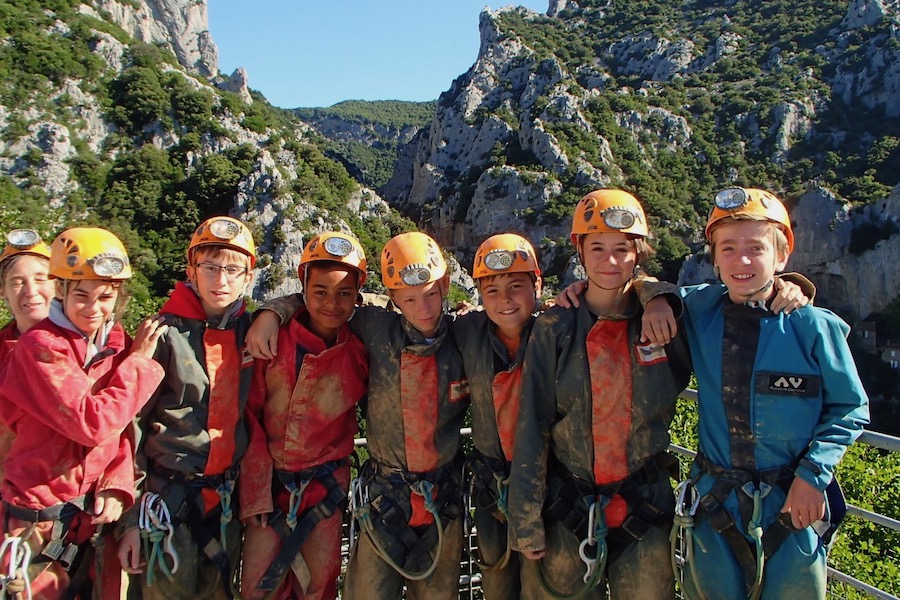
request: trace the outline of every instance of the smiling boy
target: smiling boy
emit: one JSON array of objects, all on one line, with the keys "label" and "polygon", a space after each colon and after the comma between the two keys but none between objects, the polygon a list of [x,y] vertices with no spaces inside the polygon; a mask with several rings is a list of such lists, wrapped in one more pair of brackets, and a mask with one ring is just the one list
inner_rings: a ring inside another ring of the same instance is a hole
[{"label": "smiling boy", "polygon": [[816,532],[829,517],[838,491],[834,468],[868,421],[868,402],[846,342],[849,327],[829,310],[806,306],[784,315],[771,312],[774,276],[785,267],[795,242],[789,216],[779,198],[761,189],[729,188],[718,193],[705,230],[713,262],[724,285],[704,285],[682,289],[685,306],[683,327],[688,339],[698,384],[700,451],[692,469],[690,484],[700,505],[695,518],[693,565],[685,566],[685,586],[693,596],[784,598],[825,598],[827,541]]},{"label": "smiling boy", "polygon": [[[394,237],[385,246],[381,255],[382,279],[399,314],[376,306],[359,307],[348,325],[364,344],[369,355],[369,383],[365,414],[370,458],[360,471],[359,501],[353,508],[363,527],[349,562],[343,593],[347,598],[396,600],[405,584],[407,599],[456,599],[462,546],[461,444],[459,431],[468,402],[468,384],[464,375],[461,356],[450,333],[451,320],[444,313],[444,302],[449,291],[447,264],[436,242],[421,232],[407,232]],[[279,318],[262,311],[248,336],[248,348],[258,356],[271,359],[278,351],[271,341]],[[285,320],[297,309],[297,298],[291,297],[267,304]]]},{"label": "smiling boy", "polygon": [[[133,574],[143,573],[142,597],[193,600],[198,592],[209,592],[212,598],[231,598],[230,584],[239,553],[241,533],[238,520],[233,518],[232,497],[240,461],[248,446],[248,435],[244,417],[254,359],[242,351],[244,335],[249,325],[243,296],[253,280],[255,247],[250,231],[241,221],[228,217],[212,217],[198,226],[187,249],[187,283],[178,283],[160,312],[169,326],[154,357],[167,369],[164,381],[138,418],[142,437],[136,461],[146,475],[141,485],[142,505],[131,512],[118,550],[122,568]],[[180,561],[172,571],[174,555],[162,552],[166,548],[157,540],[143,569],[140,560],[138,518],[141,513],[159,515],[162,523],[153,524],[148,516],[141,525],[147,537],[174,529],[174,546]],[[150,585],[165,575],[168,581]]]},{"label": "smiling boy", "polygon": [[367,390],[368,364],[365,347],[346,324],[354,313],[356,298],[367,277],[365,253],[357,240],[343,233],[328,232],[313,236],[303,251],[298,271],[303,287],[304,304],[279,330],[277,355],[273,360],[257,360],[247,411],[251,444],[241,466],[243,473],[240,486],[241,516],[246,525],[241,583],[243,598],[294,598],[308,600],[335,599],[341,563],[340,552],[343,514],[350,477],[348,456],[353,452],[356,429],[356,406]]}]

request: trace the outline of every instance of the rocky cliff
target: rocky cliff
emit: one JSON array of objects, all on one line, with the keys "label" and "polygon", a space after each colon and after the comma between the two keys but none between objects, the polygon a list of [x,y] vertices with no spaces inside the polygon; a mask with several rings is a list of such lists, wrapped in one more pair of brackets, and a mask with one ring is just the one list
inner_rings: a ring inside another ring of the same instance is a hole
[{"label": "rocky cliff", "polygon": [[[893,219],[876,211],[898,182],[900,126],[894,118],[900,109],[900,9],[897,2],[860,0],[817,7],[817,18],[809,16],[806,5],[779,6],[760,12],[754,3],[737,1],[703,12],[687,3],[651,3],[640,15],[609,1],[552,1],[546,16],[518,8],[483,11],[480,21],[481,42],[477,62],[441,95],[432,124],[412,142],[383,191],[384,196],[466,261],[483,238],[499,231],[525,232],[543,251],[543,267],[562,276],[571,250],[566,241],[571,207],[582,193],[596,187],[619,186],[638,193],[651,213],[664,271],[671,276],[685,253],[702,248],[701,226],[714,191],[730,184],[766,186],[797,205],[798,239],[803,240],[793,263],[820,277],[820,299],[862,317],[884,306],[900,291],[900,265],[881,265],[865,276],[851,273],[851,266],[879,265],[874,249],[849,253],[849,239],[869,220]],[[843,237],[820,228],[818,206],[830,215],[834,206],[822,204],[829,193],[837,205],[873,206],[852,211]],[[870,287],[864,279],[880,276],[885,268],[899,271]],[[842,249],[841,257],[816,254],[827,247]],[[822,183],[802,188],[812,178]],[[687,264],[686,280],[696,264]]]},{"label": "rocky cliff", "polygon": [[142,0],[134,2],[126,2],[119,0],[96,0],[82,5],[83,10],[96,16],[98,10],[136,40],[160,44],[172,50],[182,65],[194,73],[212,78],[218,74],[218,51],[209,31],[206,1],[188,0]]}]

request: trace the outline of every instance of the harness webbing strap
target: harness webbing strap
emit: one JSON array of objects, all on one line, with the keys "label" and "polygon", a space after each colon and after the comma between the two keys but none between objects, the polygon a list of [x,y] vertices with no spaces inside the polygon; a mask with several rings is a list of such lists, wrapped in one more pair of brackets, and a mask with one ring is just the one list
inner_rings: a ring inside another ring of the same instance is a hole
[{"label": "harness webbing strap", "polygon": [[278,472],[278,480],[287,488],[299,485],[303,487],[313,479],[317,480],[326,488],[326,496],[314,506],[305,511],[297,520],[295,526],[291,528],[285,515],[281,515],[271,524],[282,538],[282,546],[279,552],[257,585],[259,590],[270,591],[276,588],[284,576],[306,540],[317,525],[337,512],[342,511],[347,498],[346,494],[334,476],[333,471],[348,463],[344,461],[332,461],[323,465],[297,473]]},{"label": "harness webbing strap", "polygon": [[[741,488],[748,484],[760,487],[778,485],[786,494],[793,478],[796,465],[799,461],[780,467],[763,471],[751,471],[740,469],[727,469],[711,462],[702,453],[697,455],[696,461],[702,473],[708,474],[715,478],[715,482],[709,492],[700,498],[699,509],[708,519],[712,528],[726,540],[742,570],[748,593],[756,587],[757,582],[758,558],[754,547],[737,527],[736,523],[724,506],[727,497],[734,491],[738,500],[740,517],[744,523],[750,523],[753,516],[752,500]],[[771,557],[790,536],[797,531],[791,524],[790,514],[781,514],[777,520],[765,530],[761,540],[765,558]]]}]

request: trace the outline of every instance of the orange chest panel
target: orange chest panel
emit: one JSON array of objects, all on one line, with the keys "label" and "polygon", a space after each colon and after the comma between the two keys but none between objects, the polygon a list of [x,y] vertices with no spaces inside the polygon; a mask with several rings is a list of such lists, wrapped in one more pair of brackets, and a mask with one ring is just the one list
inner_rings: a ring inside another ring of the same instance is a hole
[{"label": "orange chest panel", "polygon": [[591,384],[591,427],[593,442],[593,470],[595,482],[601,484],[614,482],[628,476],[628,465],[627,444],[630,436],[632,421],[632,364],[627,321],[599,320],[588,334],[586,342]]}]

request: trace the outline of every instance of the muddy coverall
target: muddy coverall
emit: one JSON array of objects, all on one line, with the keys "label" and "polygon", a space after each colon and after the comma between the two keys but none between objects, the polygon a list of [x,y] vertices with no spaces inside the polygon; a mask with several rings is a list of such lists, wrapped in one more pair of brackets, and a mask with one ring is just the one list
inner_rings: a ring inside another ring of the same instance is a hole
[{"label": "muddy coverall", "polygon": [[[348,598],[396,600],[405,582],[408,599],[435,600],[457,598],[462,538],[461,444],[459,432],[468,403],[468,389],[459,352],[450,332],[450,319],[444,316],[434,342],[428,343],[417,329],[399,314],[376,307],[365,307],[357,311],[350,323],[351,328],[362,340],[369,352],[370,378],[366,415],[369,461],[362,473],[368,484],[372,527],[361,534],[348,566],[345,593]],[[412,573],[421,573],[436,559],[438,565],[432,575],[421,581],[406,580],[376,552],[371,538],[375,536],[393,561]],[[423,495],[415,492],[414,488],[425,491],[424,482],[434,485],[430,492],[443,527],[443,545],[440,555],[435,557],[437,538],[436,523]]]},{"label": "muddy coverall", "polygon": [[[230,597],[229,585],[239,555],[241,534],[237,510],[237,494],[234,490],[239,464],[248,446],[248,435],[244,415],[253,369],[253,358],[242,350],[249,320],[241,304],[230,318],[208,319],[197,294],[185,284],[178,283],[161,310],[168,328],[159,339],[155,359],[165,367],[166,375],[162,384],[139,416],[140,439],[136,463],[145,476],[140,488],[141,494],[156,493],[165,500],[175,526],[175,547],[181,561],[171,583],[157,565],[148,565],[153,575],[141,574],[142,598],[173,598],[194,600],[198,591],[212,590],[212,598]],[[137,505],[123,521],[119,534],[126,528],[137,526]]]},{"label": "muddy coverall", "polygon": [[[668,472],[675,459],[666,454],[676,398],[687,384],[691,368],[686,348],[680,335],[664,348],[640,344],[641,311],[636,298],[627,314],[592,315],[583,299],[579,308],[552,308],[537,319],[526,351],[522,380],[522,394],[510,486],[510,507],[513,547],[518,550],[547,550],[542,561],[524,561],[525,577],[534,580],[542,569],[547,583],[559,593],[573,593],[581,588],[586,566],[579,557],[579,543],[586,538],[588,521],[585,498],[593,497],[604,506],[609,558],[604,576],[614,598],[673,598],[674,578],[670,564],[668,535],[673,519],[673,495]],[[603,578],[584,598],[606,597]],[[540,582],[528,589],[543,590]]]},{"label": "muddy coverall", "polygon": [[120,325],[116,324],[109,331],[105,348],[88,360],[88,339],[68,322],[58,305],[50,310],[54,320],[47,318],[22,335],[0,372],[0,419],[15,435],[7,460],[5,476],[0,491],[3,498],[0,519],[7,535],[22,535],[36,523],[29,541],[32,551],[32,589],[35,598],[61,598],[72,592],[83,598],[91,597],[91,578],[96,579],[92,594],[104,598],[118,593],[121,577],[112,534],[95,537],[96,557],[91,542],[96,527],[90,524],[94,494],[114,489],[129,508],[134,500],[133,432],[130,427],[134,416],[149,398],[163,377],[163,368],[155,361],[126,352],[131,342]]},{"label": "muddy coverall", "polygon": [[[251,444],[241,466],[240,494],[242,518],[267,514],[267,527],[261,527],[256,520],[246,521],[242,571],[242,598],[265,598],[273,588],[279,590],[270,598],[335,599],[341,564],[340,550],[343,516],[349,485],[349,455],[353,452],[357,423],[356,406],[367,390],[368,365],[365,347],[346,325],[339,331],[335,344],[329,347],[302,323],[305,307],[279,331],[277,358],[270,361],[257,360],[247,410]],[[291,514],[292,492],[295,511]]]},{"label": "muddy coverall", "polygon": [[[356,600],[397,600],[405,583],[407,599],[437,600],[457,598],[462,539],[461,445],[459,431],[468,403],[468,384],[464,375],[460,353],[450,331],[450,318],[443,317],[435,339],[430,343],[400,314],[375,306],[358,307],[348,325],[364,344],[369,355],[369,386],[365,413],[369,458],[361,473],[370,501],[360,508],[367,515],[347,568],[342,596]],[[372,535],[395,564],[414,574],[425,572],[435,559],[438,532],[424,496],[412,488],[429,493],[443,525],[443,547],[432,575],[420,581],[406,579],[382,557],[372,540]],[[267,303],[263,308],[275,311],[284,323],[302,302],[298,294]]]},{"label": "muddy coverall", "polygon": [[521,391],[522,362],[534,319],[530,320],[523,328],[516,358],[511,360],[508,351],[496,334],[496,327],[484,312],[475,312],[458,317],[453,324],[455,338],[461,352],[470,388],[473,440],[476,452],[469,460],[472,477],[472,500],[475,507],[474,523],[477,529],[479,553],[485,564],[495,568],[483,568],[481,586],[486,600],[518,600],[522,594],[520,578],[521,554],[512,551],[505,566],[498,568],[508,548],[508,533],[506,503],[510,462],[512,458]]},{"label": "muddy coverall", "polygon": [[[747,571],[755,568],[755,551],[747,531],[753,513],[753,491],[760,490],[761,518],[766,555],[762,598],[824,598],[826,578],[825,546],[811,527],[796,531],[779,515],[791,482],[797,476],[824,493],[833,480],[835,466],[868,421],[868,402],[846,342],[849,326],[828,310],[807,306],[788,315],[771,313],[766,307],[732,304],[723,285],[706,285],[682,289],[686,309],[683,324],[695,365],[699,395],[699,457],[691,471],[702,503],[695,517],[695,563],[701,589],[708,597],[744,598],[753,582]],[[686,583],[697,598],[691,579],[686,576]],[[712,521],[722,533],[712,530]]]}]

